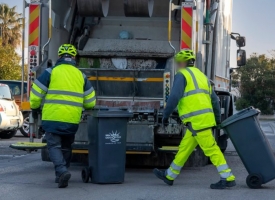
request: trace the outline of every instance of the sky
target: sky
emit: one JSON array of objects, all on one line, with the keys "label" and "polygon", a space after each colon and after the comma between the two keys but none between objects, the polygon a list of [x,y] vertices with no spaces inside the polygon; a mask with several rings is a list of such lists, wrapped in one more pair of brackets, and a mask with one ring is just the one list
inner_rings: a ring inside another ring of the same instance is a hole
[{"label": "sky", "polygon": [[[275,49],[275,1],[271,0],[262,0],[258,1],[254,0],[233,0],[233,15],[232,32],[237,32],[246,37],[246,47],[242,48],[247,51],[247,56],[251,55],[254,52],[261,54],[268,54],[269,50]],[[22,12],[22,4],[23,0],[0,0],[0,3],[6,3],[12,6],[16,5],[19,12]],[[237,49],[236,44],[233,40],[231,46],[231,67],[236,67],[236,53]]]}]

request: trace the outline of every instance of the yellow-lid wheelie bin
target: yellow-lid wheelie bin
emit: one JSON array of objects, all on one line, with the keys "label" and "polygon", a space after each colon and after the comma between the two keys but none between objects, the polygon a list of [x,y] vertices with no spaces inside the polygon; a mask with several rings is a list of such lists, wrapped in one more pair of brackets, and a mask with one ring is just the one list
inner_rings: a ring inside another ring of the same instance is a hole
[{"label": "yellow-lid wheelie bin", "polygon": [[260,126],[258,118],[260,111],[251,107],[243,110],[223,121],[220,128],[224,129],[225,133],[229,136],[236,150],[249,174],[246,180],[247,186],[254,189],[262,187],[260,186],[274,179],[275,179],[275,158],[269,143],[267,139]]}]

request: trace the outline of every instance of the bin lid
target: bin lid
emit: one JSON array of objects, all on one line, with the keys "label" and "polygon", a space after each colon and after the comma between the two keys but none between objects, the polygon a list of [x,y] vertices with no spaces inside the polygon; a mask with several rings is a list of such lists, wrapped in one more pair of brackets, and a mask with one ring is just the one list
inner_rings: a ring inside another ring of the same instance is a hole
[{"label": "bin lid", "polygon": [[94,117],[101,118],[129,118],[133,117],[133,113],[129,112],[127,109],[117,108],[113,108],[113,107],[111,108],[99,109],[93,110],[91,115]]},{"label": "bin lid", "polygon": [[224,121],[221,124],[221,128],[223,128],[227,126],[240,120],[254,116],[259,114],[261,112],[253,107],[249,107],[249,108],[244,109],[228,118]]}]

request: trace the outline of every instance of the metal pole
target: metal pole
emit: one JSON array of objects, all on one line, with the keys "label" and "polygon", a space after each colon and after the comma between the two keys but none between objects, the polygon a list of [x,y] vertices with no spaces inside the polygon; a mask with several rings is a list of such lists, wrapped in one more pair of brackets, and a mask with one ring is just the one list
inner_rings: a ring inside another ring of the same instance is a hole
[{"label": "metal pole", "polygon": [[46,44],[42,47],[42,62],[44,61],[45,49],[49,44],[51,40],[52,34],[52,0],[49,0],[49,17],[48,21],[49,19],[48,24],[48,40]]},{"label": "metal pole", "polygon": [[[172,10],[173,0],[170,0],[169,3],[169,14],[168,29],[168,41],[170,46],[173,50],[174,51],[174,55],[176,54],[176,50],[174,46],[172,45],[171,40],[172,24],[172,16],[171,18]],[[171,81],[173,80],[174,76],[175,72],[176,74],[175,63],[174,58],[172,58],[172,77]]]},{"label": "metal pole", "polygon": [[24,77],[25,69],[24,71],[25,62],[24,64],[25,50],[25,12],[26,4],[25,0],[23,0],[23,11],[22,26],[23,24],[22,29],[22,71],[21,69],[22,75],[21,91],[21,103],[23,102],[24,98],[23,99],[24,91]]},{"label": "metal pole", "polygon": [[174,54],[176,54],[176,50],[174,46],[172,45],[171,40],[172,23],[172,19],[171,15],[172,9],[172,1],[174,0],[170,0],[169,5],[169,14],[168,29],[168,40],[169,44],[174,51]]}]

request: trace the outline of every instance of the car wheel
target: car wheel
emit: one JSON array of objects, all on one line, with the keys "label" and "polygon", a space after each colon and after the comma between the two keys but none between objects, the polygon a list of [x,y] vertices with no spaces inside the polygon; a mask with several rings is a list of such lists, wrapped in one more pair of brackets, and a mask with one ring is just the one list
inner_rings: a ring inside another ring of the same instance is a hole
[{"label": "car wheel", "polygon": [[9,130],[11,131],[6,131],[0,132],[0,138],[3,139],[10,139],[16,135],[17,131],[18,130]]},{"label": "car wheel", "polygon": [[29,135],[29,112],[23,114],[24,121],[22,127],[20,129],[21,134],[26,137],[30,136]]}]

